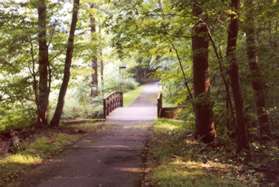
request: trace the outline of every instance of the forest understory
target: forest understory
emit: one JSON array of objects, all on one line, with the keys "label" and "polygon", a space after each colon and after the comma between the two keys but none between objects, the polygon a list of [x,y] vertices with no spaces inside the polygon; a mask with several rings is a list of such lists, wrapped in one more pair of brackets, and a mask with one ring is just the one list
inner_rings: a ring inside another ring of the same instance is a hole
[{"label": "forest understory", "polygon": [[[279,0],[140,0],[72,0],[68,1],[52,0],[0,0],[0,174],[2,181],[10,181],[17,173],[42,162],[46,158],[86,134],[87,129],[63,126],[63,121],[85,120],[94,131],[95,127],[95,120],[104,120],[113,109],[131,104],[143,89],[142,83],[158,82],[160,93],[158,99],[151,102],[153,106],[157,105],[157,120],[153,128],[154,136],[148,146],[148,165],[150,169],[143,183],[153,186],[264,186],[279,186],[278,178],[279,170],[279,26]],[[171,120],[163,119],[163,111],[173,111]]]},{"label": "forest understory", "polygon": [[0,186],[18,186],[25,175],[32,172],[37,167],[41,165],[46,165],[51,162],[52,158],[60,155],[66,148],[70,147],[79,140],[84,137],[90,133],[97,133],[105,129],[102,123],[98,122],[85,122],[87,123],[75,122],[77,123],[63,125],[58,128],[51,128],[41,129],[27,128],[13,131],[14,133],[13,137],[10,137],[10,134],[1,134],[0,139],[1,137],[0,151],[1,149],[0,164]]},{"label": "forest understory", "polygon": [[147,173],[144,182],[144,186],[183,186],[196,187],[233,186],[237,187],[242,186],[279,186],[279,167],[278,132],[274,133],[272,137],[262,141],[255,137],[251,136],[251,146],[250,155],[236,153],[233,145],[220,137],[210,144],[205,144],[195,139],[192,133],[191,124],[185,127],[183,121],[175,120],[161,119],[156,122],[153,128],[153,136],[151,140],[148,144],[147,153]]}]

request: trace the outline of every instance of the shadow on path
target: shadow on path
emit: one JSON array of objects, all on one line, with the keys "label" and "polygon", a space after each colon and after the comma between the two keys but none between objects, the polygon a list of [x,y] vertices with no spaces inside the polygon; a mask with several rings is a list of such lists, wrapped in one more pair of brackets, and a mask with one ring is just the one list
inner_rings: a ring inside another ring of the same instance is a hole
[{"label": "shadow on path", "polygon": [[28,175],[21,186],[58,187],[123,187],[140,186],[143,174],[144,165],[142,156],[145,144],[150,135],[150,129],[152,121],[156,119],[156,98],[159,91],[159,87],[157,83],[154,83],[145,85],[143,91],[133,104],[128,107],[118,108],[109,115],[105,124],[110,127],[97,134],[91,134],[87,136],[62,153],[58,158],[56,158],[49,163],[36,168],[32,174]]}]

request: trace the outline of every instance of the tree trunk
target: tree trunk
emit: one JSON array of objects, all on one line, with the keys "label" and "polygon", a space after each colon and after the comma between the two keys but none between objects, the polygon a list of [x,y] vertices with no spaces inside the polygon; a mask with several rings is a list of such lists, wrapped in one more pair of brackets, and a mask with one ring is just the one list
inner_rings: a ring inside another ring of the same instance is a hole
[{"label": "tree trunk", "polygon": [[254,93],[256,108],[260,134],[261,136],[266,135],[270,135],[269,120],[268,115],[265,108],[265,101],[264,84],[263,79],[259,65],[258,49],[258,45],[256,37],[255,12],[255,1],[253,0],[246,0],[245,2],[246,14],[246,26],[245,24],[246,38],[247,48],[248,64],[250,69],[251,77],[251,82]]},{"label": "tree trunk", "polygon": [[[102,47],[99,48],[99,52],[100,60],[99,58],[100,68],[100,80],[101,92],[103,98],[104,96],[104,87],[105,89],[104,84],[104,68],[103,55],[103,51]],[[99,27],[99,31],[98,31],[101,36],[102,33],[102,29],[100,25]]]},{"label": "tree trunk", "polygon": [[[95,52],[92,57],[92,65],[91,63],[92,69],[92,79],[91,96],[95,97],[98,96],[98,62],[97,55]],[[96,20],[92,14],[90,16],[90,26],[92,39],[92,43],[94,40],[94,34],[96,34]],[[90,8],[94,8],[94,4],[91,4]]]},{"label": "tree trunk", "polygon": [[100,63],[100,74],[101,84],[101,88],[102,96],[104,96],[104,63],[102,57],[102,49],[100,52],[100,58],[101,56]]},{"label": "tree trunk", "polygon": [[231,9],[237,14],[232,14],[230,20],[228,31],[227,55],[227,59],[230,65],[229,68],[230,83],[232,88],[232,91],[234,102],[236,114],[236,120],[237,126],[236,124],[237,145],[237,150],[238,152],[244,149],[249,149],[248,138],[248,133],[244,112],[243,96],[242,95],[240,83],[239,69],[236,54],[237,41],[239,26],[239,18],[240,0],[231,0]]},{"label": "tree trunk", "polygon": [[227,80],[226,74],[225,73],[225,69],[223,65],[223,58],[220,52],[219,53],[216,45],[214,41],[211,33],[209,28],[208,27],[208,32],[211,43],[218,61],[220,73],[221,77],[223,81],[225,90],[226,92],[226,96],[225,100],[227,113],[227,127],[230,132],[232,131],[232,129],[235,125],[235,118],[233,104],[230,91],[230,86]]},{"label": "tree trunk", "polygon": [[47,21],[47,12],[46,1],[44,0],[38,0],[37,8],[38,14],[38,36],[39,52],[38,56],[39,72],[39,82],[38,103],[38,107],[37,112],[38,110],[37,119],[37,125],[40,127],[47,125],[47,112],[49,95],[48,80],[48,66],[49,62],[48,57],[47,33],[46,23]]},{"label": "tree trunk", "polygon": [[[195,136],[203,141],[207,143],[213,141],[216,136],[215,128],[213,118],[212,106],[209,95],[209,90],[210,84],[208,68],[208,53],[209,43],[208,32],[206,23],[202,22],[203,21],[198,21],[194,26],[192,32],[192,41],[193,63],[193,87],[195,100],[194,103],[194,109],[196,121],[196,129]],[[202,11],[199,6],[195,3],[193,3],[193,11],[192,9],[193,16],[198,17],[201,15]]]},{"label": "tree trunk", "polygon": [[64,68],[64,72],[62,84],[60,88],[58,100],[55,112],[53,117],[51,121],[51,126],[56,127],[54,126],[59,126],[60,119],[62,114],[64,103],[64,98],[66,94],[67,89],[70,78],[70,71],[72,60],[73,53],[74,47],[74,38],[75,34],[76,26],[78,20],[79,0],[74,0],[73,7],[72,19],[71,23],[69,36],[68,38],[66,55]]}]

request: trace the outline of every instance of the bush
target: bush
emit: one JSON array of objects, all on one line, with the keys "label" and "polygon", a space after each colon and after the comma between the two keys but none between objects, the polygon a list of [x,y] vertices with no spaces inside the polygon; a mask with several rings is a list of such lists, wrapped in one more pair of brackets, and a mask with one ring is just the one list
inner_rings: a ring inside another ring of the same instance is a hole
[{"label": "bush", "polygon": [[[69,89],[65,98],[65,102],[63,110],[62,119],[66,119],[85,118],[94,118],[99,117],[102,113],[102,97],[100,96],[98,97],[94,97],[94,98],[90,96],[90,90],[88,89],[83,89],[85,88],[80,89],[79,87],[69,88]],[[51,111],[51,115],[54,111],[54,104],[52,104]]]},{"label": "bush", "polygon": [[125,92],[129,91],[130,90],[134,89],[140,84],[134,80],[136,79],[131,78],[127,78],[122,80],[115,78],[116,79],[111,78],[113,79],[109,79],[105,82],[105,86],[104,91],[105,93],[109,93],[116,90],[121,90]]},{"label": "bush", "polygon": [[123,92],[127,92],[127,91],[135,89],[137,86],[138,88],[139,83],[137,83],[134,79],[130,78],[120,81],[120,85],[121,89]]},{"label": "bush", "polygon": [[29,126],[34,122],[36,113],[34,109],[29,107],[18,106],[14,106],[10,108],[4,107],[0,108],[0,113],[2,117],[0,119],[0,132],[9,131],[7,130],[18,128],[23,128]]}]

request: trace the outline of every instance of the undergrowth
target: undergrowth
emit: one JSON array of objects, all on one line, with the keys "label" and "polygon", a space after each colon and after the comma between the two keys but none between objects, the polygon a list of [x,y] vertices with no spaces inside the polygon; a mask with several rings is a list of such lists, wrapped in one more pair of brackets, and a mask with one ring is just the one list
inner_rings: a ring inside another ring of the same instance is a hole
[{"label": "undergrowth", "polygon": [[65,125],[58,129],[45,129],[36,131],[36,133],[32,132],[29,137],[21,141],[20,147],[13,153],[9,153],[5,155],[0,156],[0,186],[5,186],[14,182],[21,176],[25,173],[32,170],[36,166],[40,165],[48,159],[58,154],[64,150],[68,146],[72,144],[82,137],[86,132],[90,132],[95,131],[99,128],[100,124],[84,123],[85,124]]},{"label": "undergrowth", "polygon": [[224,150],[224,147],[211,147],[197,141],[193,138],[191,125],[187,125],[182,121],[161,119],[156,122],[153,129],[154,135],[150,143],[148,158],[148,164],[151,169],[146,178],[146,183],[151,186],[174,187],[196,187],[237,186],[235,187],[243,186],[247,186],[247,183],[254,185],[258,184],[257,177],[241,174],[241,163],[234,162],[233,159],[228,159],[229,153]]}]

